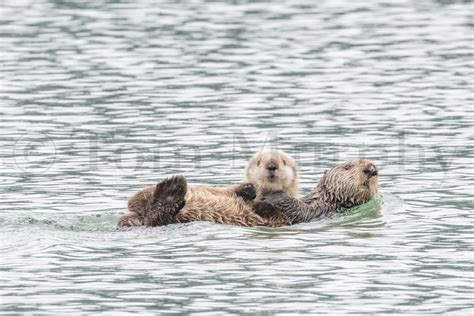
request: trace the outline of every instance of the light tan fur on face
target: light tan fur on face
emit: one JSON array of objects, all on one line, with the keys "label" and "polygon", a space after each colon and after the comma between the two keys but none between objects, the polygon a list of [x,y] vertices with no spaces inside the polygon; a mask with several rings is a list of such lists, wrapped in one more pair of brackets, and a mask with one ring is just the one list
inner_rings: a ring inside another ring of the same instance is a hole
[{"label": "light tan fur on face", "polygon": [[245,177],[244,182],[253,183],[257,190],[257,196],[256,200],[261,200],[263,195],[270,192],[282,191],[285,192],[292,197],[298,197],[299,181],[298,170],[294,159],[284,152],[280,150],[272,149],[266,149],[258,152],[250,159],[248,165],[245,170]]}]

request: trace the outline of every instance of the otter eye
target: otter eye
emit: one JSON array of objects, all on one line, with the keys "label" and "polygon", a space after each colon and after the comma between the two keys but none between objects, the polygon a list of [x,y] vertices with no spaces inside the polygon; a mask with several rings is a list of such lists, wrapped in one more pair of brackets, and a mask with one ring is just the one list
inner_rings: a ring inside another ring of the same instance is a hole
[{"label": "otter eye", "polygon": [[283,159],[283,164],[286,165],[287,164],[285,159],[284,161]]},{"label": "otter eye", "polygon": [[261,162],[261,160],[258,160],[257,162],[257,166],[260,166]]},{"label": "otter eye", "polygon": [[347,165],[345,166],[344,167],[345,170],[350,170],[352,167],[352,165]]}]

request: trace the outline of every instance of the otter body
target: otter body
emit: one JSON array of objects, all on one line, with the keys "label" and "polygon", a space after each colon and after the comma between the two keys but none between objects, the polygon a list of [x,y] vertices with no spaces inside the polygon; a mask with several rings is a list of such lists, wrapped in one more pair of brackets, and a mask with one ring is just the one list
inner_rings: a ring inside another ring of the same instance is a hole
[{"label": "otter body", "polygon": [[272,209],[270,205],[262,203],[262,196],[271,192],[283,191],[293,198],[298,198],[298,171],[294,160],[284,152],[276,150],[262,150],[254,155],[250,160],[245,170],[244,184],[228,187],[188,186],[185,177],[172,177],[161,182],[156,186],[150,186],[139,191],[130,198],[128,204],[128,212],[119,218],[117,226],[160,226],[169,224],[196,221],[207,221],[224,224],[230,224],[244,226],[281,226],[290,224],[287,216],[275,210],[271,212],[255,212],[254,210]]}]

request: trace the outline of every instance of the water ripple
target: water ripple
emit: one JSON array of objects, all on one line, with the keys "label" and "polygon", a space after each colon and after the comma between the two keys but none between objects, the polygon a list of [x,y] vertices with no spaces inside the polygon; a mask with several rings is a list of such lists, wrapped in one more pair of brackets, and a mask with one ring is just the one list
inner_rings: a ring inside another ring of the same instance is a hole
[{"label": "water ripple", "polygon": [[[467,315],[472,313],[472,195],[473,171],[468,167],[472,162],[472,27],[469,1],[377,1],[369,3],[343,1],[157,1],[98,1],[19,0],[3,1],[0,16],[0,118],[0,232],[2,313],[92,314],[141,313],[228,315],[245,314],[439,314]],[[381,170],[380,198],[347,213],[323,221],[275,229],[234,227],[201,223],[118,231],[114,223],[131,193],[170,174],[185,174],[190,182],[221,185],[239,181],[248,156],[268,141],[293,154],[300,165],[303,194],[312,189],[325,169],[343,160],[365,157],[374,160]]]}]

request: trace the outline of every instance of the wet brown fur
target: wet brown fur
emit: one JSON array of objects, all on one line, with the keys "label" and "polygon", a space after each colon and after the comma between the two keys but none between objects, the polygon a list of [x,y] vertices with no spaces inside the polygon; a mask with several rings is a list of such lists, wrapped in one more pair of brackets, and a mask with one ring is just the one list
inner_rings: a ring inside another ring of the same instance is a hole
[{"label": "wet brown fur", "polygon": [[[257,153],[251,158],[245,171],[245,179],[243,184],[229,187],[187,186],[185,177],[174,177],[166,179],[154,186],[147,187],[137,192],[128,201],[128,212],[119,218],[117,226],[156,226],[195,221],[208,221],[223,224],[230,224],[244,226],[281,226],[289,224],[289,219],[279,211],[265,212],[263,209],[271,209],[270,205],[259,204],[264,194],[277,191],[282,191],[296,199],[298,195],[298,171],[294,160],[284,152],[276,150],[264,150]],[[180,205],[184,201],[185,206],[177,209],[172,206]],[[253,209],[262,209],[261,215]],[[164,198],[164,200],[156,199],[157,195]],[[166,189],[166,192],[158,192]]]}]

